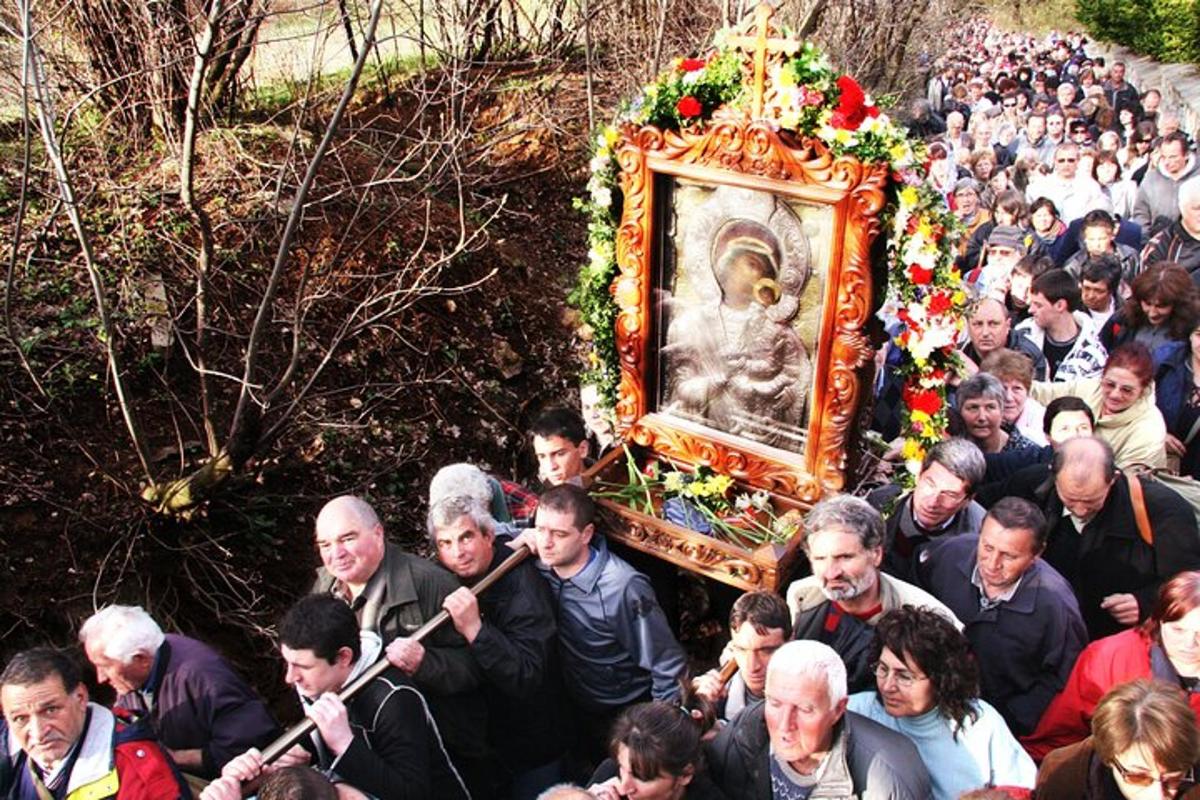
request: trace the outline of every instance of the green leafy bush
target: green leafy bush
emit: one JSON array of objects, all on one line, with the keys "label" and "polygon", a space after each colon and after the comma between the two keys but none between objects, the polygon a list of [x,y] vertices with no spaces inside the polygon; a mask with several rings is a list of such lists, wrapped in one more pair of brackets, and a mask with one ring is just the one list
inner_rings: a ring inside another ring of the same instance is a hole
[{"label": "green leafy bush", "polygon": [[1121,44],[1150,57],[1167,62],[1200,62],[1200,0],[1076,0],[1076,12],[1079,19],[1095,37]]}]

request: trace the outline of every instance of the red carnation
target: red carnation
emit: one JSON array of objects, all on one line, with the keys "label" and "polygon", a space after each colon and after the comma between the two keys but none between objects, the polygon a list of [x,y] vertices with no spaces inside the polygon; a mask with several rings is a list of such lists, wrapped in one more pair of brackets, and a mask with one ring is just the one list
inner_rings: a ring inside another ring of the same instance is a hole
[{"label": "red carnation", "polygon": [[936,315],[944,313],[950,309],[952,304],[951,298],[948,293],[941,291],[937,291],[931,295],[928,307],[931,314]]},{"label": "red carnation", "polygon": [[865,101],[865,95],[861,88],[854,79],[846,75],[844,75],[835,80],[840,92],[839,101],[839,106],[844,112],[864,105]]},{"label": "red carnation", "polygon": [[933,276],[933,271],[925,268],[918,264],[911,264],[908,269],[910,279],[914,285],[925,285],[931,283]]},{"label": "red carnation", "polygon": [[909,399],[909,407],[911,411],[920,411],[930,416],[935,415],[942,407],[942,400],[939,392],[934,389],[927,389],[912,393]]},{"label": "red carnation", "polygon": [[875,106],[867,106],[865,93],[853,78],[843,75],[836,80],[839,91],[839,104],[831,116],[830,125],[836,129],[857,130],[868,116],[876,117],[880,113]]},{"label": "red carnation", "polygon": [[683,97],[677,102],[676,109],[680,116],[686,118],[691,118],[699,116],[702,112],[702,105],[694,96],[688,95]]},{"label": "red carnation", "polygon": [[705,60],[697,58],[687,58],[682,60],[681,65],[682,72],[690,72],[700,70],[705,68],[707,64]]}]

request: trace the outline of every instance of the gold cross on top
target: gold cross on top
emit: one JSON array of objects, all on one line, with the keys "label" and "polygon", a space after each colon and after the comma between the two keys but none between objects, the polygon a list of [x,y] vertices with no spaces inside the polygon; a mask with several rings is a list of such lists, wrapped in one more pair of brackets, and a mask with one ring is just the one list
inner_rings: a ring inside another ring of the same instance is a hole
[{"label": "gold cross on top", "polygon": [[767,2],[760,2],[755,10],[754,32],[752,36],[745,35],[730,37],[727,42],[732,46],[744,52],[753,54],[754,62],[754,73],[753,118],[761,117],[764,99],[767,54],[774,52],[792,56],[799,48],[800,42],[779,38],[770,38],[769,24],[773,13],[773,6]]}]

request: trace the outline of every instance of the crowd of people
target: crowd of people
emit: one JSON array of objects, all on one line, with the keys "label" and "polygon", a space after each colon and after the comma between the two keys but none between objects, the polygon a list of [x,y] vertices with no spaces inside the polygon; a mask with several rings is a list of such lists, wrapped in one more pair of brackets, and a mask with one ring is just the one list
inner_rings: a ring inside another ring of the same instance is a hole
[{"label": "crowd of people", "polygon": [[[263,755],[281,734],[276,720],[244,678],[208,644],[163,628],[139,606],[102,607],[78,629],[83,656],[117,698],[112,709],[92,702],[78,661],[69,652],[40,647],[14,654],[0,674],[0,796],[13,800],[324,798],[602,798],[749,800],[1200,797],[1200,534],[1194,505],[1144,467],[1200,476],[1200,179],[1189,139],[1157,93],[1130,86],[1123,65],[1089,58],[1078,35],[1038,41],[976,24],[932,67],[927,96],[914,106],[912,130],[930,141],[931,173],[969,232],[958,254],[964,281],[975,297],[955,384],[953,435],[927,451],[911,492],[886,484],[865,497],[827,496],[807,512],[801,548],[812,571],[778,592],[749,591],[732,602],[722,668],[694,675],[652,581],[609,545],[581,477],[592,449],[584,419],[568,408],[545,411],[529,431],[541,476],[536,491],[492,477],[469,463],[446,466],[429,483],[429,560],[393,544],[372,505],[349,494],[327,502],[314,521],[314,547],[322,565],[310,592],[289,608],[277,627],[282,680],[295,690],[313,729],[281,754]],[[875,423],[885,436],[897,435],[894,373],[882,369]],[[444,611],[449,621],[423,632]]]}]

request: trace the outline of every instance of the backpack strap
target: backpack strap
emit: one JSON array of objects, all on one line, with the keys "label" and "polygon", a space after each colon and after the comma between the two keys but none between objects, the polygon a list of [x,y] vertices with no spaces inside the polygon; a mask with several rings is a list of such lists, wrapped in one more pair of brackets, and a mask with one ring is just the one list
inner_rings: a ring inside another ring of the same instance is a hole
[{"label": "backpack strap", "polygon": [[1127,478],[1134,515],[1139,535],[1147,545],[1153,547],[1153,533],[1147,510],[1140,476],[1131,473]]}]

